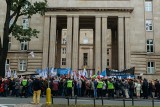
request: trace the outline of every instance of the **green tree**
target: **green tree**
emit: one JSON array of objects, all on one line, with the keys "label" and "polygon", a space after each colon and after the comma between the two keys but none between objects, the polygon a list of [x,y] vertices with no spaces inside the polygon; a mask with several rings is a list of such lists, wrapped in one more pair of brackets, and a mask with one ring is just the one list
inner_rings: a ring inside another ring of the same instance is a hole
[{"label": "green tree", "polygon": [[[24,41],[30,41],[31,39],[31,37],[37,37],[37,34],[40,32],[35,29],[33,29],[29,27],[26,29],[22,28],[24,27],[20,25],[17,25],[17,20],[22,16],[26,16],[31,19],[32,15],[39,13],[37,14],[43,15],[45,14],[47,5],[47,0],[40,1],[40,0],[33,3],[32,3],[28,0],[5,0],[6,2],[6,13],[3,32],[3,37],[2,44],[0,41],[0,76],[4,77],[5,73],[5,62],[7,57],[8,49],[9,40],[9,36],[12,32],[12,36],[14,36],[17,40],[21,42]],[[14,23],[11,23],[11,19],[12,21]],[[1,37],[0,39],[1,41]]]}]

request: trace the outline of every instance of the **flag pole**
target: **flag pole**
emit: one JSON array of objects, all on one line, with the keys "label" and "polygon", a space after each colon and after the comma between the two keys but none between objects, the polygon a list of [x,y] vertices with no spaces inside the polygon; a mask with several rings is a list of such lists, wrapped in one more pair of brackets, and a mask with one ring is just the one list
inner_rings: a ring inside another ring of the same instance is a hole
[{"label": "flag pole", "polygon": [[51,104],[51,90],[49,86],[49,62],[50,48],[50,39],[51,25],[51,15],[49,18],[49,35],[48,48],[48,61],[47,66],[48,64],[47,77],[48,87],[46,91],[46,104],[49,105]]}]

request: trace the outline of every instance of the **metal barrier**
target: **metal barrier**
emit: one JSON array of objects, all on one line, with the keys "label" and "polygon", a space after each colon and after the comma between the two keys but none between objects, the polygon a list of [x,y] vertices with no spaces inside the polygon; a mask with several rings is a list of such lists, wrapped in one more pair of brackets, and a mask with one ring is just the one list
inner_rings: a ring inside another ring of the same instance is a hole
[{"label": "metal barrier", "polygon": [[[126,107],[126,101],[131,101],[131,105],[134,106],[135,106],[135,102],[134,98],[130,99],[126,99],[124,98],[122,99],[123,107]],[[75,99],[75,106],[77,106],[78,99],[80,99],[82,98],[78,98],[77,94],[73,99]],[[151,103],[151,106],[154,107],[155,106],[155,102],[153,97],[151,101],[150,99]],[[97,98],[93,97],[93,106],[96,107],[96,99]],[[66,97],[67,101],[67,105],[70,106],[70,98],[68,97]],[[100,97],[102,98],[98,100],[102,100],[101,101],[102,106],[104,106],[104,97]],[[52,98],[52,105],[53,103],[53,96]],[[87,100],[92,100],[92,98],[91,98]],[[112,101],[111,99],[110,101]],[[120,99],[119,101],[121,101]],[[106,100],[107,100],[107,99],[106,98]],[[108,99],[108,101],[109,101],[109,100]],[[114,100],[113,99],[113,101],[114,101]]]}]

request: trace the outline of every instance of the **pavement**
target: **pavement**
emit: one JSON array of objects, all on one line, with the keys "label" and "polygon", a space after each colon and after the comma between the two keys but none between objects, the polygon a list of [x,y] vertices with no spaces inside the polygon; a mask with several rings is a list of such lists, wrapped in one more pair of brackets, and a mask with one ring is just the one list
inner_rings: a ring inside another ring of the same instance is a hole
[{"label": "pavement", "polygon": [[[41,105],[46,103],[46,99],[45,97],[41,98],[40,104],[39,105],[35,105],[31,103],[32,101],[32,97],[27,98],[13,97],[0,97],[0,107],[41,107]],[[151,107],[153,103],[152,100],[153,99],[134,99],[134,102],[132,102],[132,99],[125,99],[125,104],[128,105],[132,105],[134,103],[135,106],[141,106],[139,105],[145,106],[149,106]],[[124,104],[123,99],[103,99],[103,104],[106,105],[122,105]],[[82,97],[77,99],[77,103],[78,105],[81,104],[94,104],[94,99],[92,98],[86,98]],[[57,98],[53,98],[53,104],[63,104],[68,105],[68,99],[64,98],[59,98],[55,97]],[[102,105],[102,100],[100,99],[96,99],[95,102],[96,105]],[[154,105],[157,106],[159,106],[160,104],[160,100],[155,99],[154,101]],[[69,99],[69,104],[75,104],[75,99],[73,98],[74,99]]]}]

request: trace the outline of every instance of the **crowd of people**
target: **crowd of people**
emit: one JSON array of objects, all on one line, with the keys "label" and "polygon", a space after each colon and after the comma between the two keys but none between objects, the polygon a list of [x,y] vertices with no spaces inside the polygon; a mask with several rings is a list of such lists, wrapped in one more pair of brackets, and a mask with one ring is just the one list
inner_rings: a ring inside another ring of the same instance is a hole
[{"label": "crowd of people", "polygon": [[[113,98],[134,98],[132,97],[138,98],[142,98],[146,99],[151,98],[160,98],[160,81],[158,80],[137,79],[128,79],[108,78],[88,78],[90,79],[83,78],[79,78],[76,80],[64,76],[62,77],[57,77],[57,76],[49,79],[49,86],[51,89],[52,96],[60,96],[64,97],[68,96],[72,97],[76,95],[79,97],[94,97],[98,98],[102,97]],[[25,98],[33,96],[34,92],[38,93],[42,97],[44,97],[46,93],[46,90],[48,86],[48,80],[41,77],[28,78],[24,77],[20,77],[18,78],[0,78],[0,97],[14,96],[17,97],[25,97]]]}]

